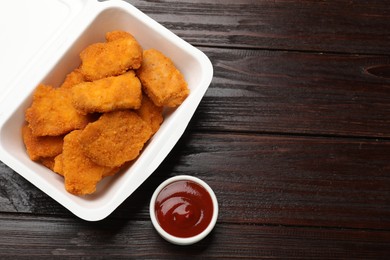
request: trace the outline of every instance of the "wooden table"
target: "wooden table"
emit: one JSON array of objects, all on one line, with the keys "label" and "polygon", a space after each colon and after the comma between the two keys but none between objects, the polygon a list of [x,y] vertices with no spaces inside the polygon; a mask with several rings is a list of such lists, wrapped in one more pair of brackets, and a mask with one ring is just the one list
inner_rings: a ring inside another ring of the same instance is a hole
[{"label": "wooden table", "polygon": [[[383,259],[390,256],[390,5],[387,1],[297,1],[223,0],[182,0],[152,1],[128,0],[135,6],[207,54],[214,66],[214,77],[208,90],[184,135],[166,159],[151,177],[109,217],[99,222],[87,222],[79,219],[3,164],[0,165],[0,258],[12,257],[48,259],[59,257],[90,259],[142,258],[169,259],[187,256],[198,258],[280,258],[319,259],[342,258]],[[193,246],[175,246],[162,239],[153,228],[148,213],[148,205],[153,191],[164,179],[181,174],[189,174],[205,180],[215,191],[220,203],[220,214],[216,227],[208,237]]]}]

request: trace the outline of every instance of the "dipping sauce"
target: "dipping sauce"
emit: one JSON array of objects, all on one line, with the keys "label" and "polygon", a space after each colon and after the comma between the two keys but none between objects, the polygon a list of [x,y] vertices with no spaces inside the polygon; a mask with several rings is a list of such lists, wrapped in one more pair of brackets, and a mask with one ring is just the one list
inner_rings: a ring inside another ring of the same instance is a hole
[{"label": "dipping sauce", "polygon": [[174,236],[183,238],[195,236],[205,230],[211,221],[213,214],[213,203],[210,195],[206,189],[199,184],[195,182],[187,180],[179,180],[169,184],[161,190],[156,199],[155,208],[155,213],[157,220],[162,228],[168,233]]}]

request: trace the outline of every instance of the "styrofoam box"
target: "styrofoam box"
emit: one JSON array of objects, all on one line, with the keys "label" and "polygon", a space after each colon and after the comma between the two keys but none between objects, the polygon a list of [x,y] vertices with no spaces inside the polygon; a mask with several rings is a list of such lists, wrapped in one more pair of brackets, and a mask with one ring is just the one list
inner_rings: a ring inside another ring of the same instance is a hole
[{"label": "styrofoam box", "polygon": [[[210,84],[213,73],[213,68],[207,56],[128,3],[118,0],[99,2],[95,0],[13,0],[2,4],[0,11],[0,26],[7,29],[1,35],[0,41],[5,44],[0,51],[0,73],[1,78],[0,91],[0,160],[80,218],[90,221],[100,220],[108,216],[150,176],[169,153],[185,130],[191,118]],[[39,83],[59,86],[67,74],[80,65],[79,53],[90,44],[104,41],[105,33],[113,30],[125,30],[134,35],[144,49],[156,48],[172,59],[175,64],[184,75],[190,89],[190,95],[178,108],[165,111],[165,119],[159,130],[147,144],[141,154],[131,166],[114,176],[105,178],[98,185],[96,194],[87,196],[75,196],[65,191],[63,178],[38,163],[31,161],[26,152],[21,136],[21,128],[24,123],[25,110],[31,105],[33,92]]]}]

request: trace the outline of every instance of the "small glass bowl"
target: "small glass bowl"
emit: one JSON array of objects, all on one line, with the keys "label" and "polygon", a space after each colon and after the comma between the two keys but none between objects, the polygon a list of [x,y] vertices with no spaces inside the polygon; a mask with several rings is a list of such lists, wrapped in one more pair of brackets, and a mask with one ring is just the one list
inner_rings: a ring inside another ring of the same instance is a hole
[{"label": "small glass bowl", "polygon": [[[217,220],[218,214],[219,209],[217,199],[214,192],[209,185],[200,179],[192,176],[184,175],[172,177],[160,184],[154,192],[151,199],[149,209],[150,213],[150,217],[153,225],[159,234],[166,240],[174,244],[179,245],[188,245],[193,244],[201,240],[207,236],[215,226]],[[206,228],[200,233],[191,237],[180,237],[172,235],[163,229],[160,224],[158,220],[155,212],[155,208],[156,200],[159,194],[165,187],[174,182],[183,181],[191,181],[196,183],[204,188],[209,194],[211,198],[212,202],[213,212],[211,220]]]}]

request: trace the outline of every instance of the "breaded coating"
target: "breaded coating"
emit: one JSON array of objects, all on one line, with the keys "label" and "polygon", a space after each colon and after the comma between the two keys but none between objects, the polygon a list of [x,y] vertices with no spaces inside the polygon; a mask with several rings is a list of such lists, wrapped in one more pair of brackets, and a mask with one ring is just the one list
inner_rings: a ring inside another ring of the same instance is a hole
[{"label": "breaded coating", "polygon": [[63,136],[41,136],[43,137],[34,136],[29,126],[26,123],[22,128],[22,135],[24,143],[26,147],[27,153],[32,161],[39,161],[44,158],[49,157],[54,157],[62,152],[63,140]]},{"label": "breaded coating", "polygon": [[96,121],[88,125],[82,132],[80,138],[80,142],[85,155],[98,164],[113,167],[121,166],[125,162],[133,160],[138,156],[144,145],[148,140],[151,137],[152,131],[149,125],[140,118],[135,112],[128,110],[124,110],[105,113]]},{"label": "breaded coating", "polygon": [[137,110],[135,111],[144,121],[150,125],[152,130],[152,134],[156,133],[160,127],[160,126],[163,121],[163,114],[162,116],[163,107],[156,106],[148,97],[148,96],[143,94],[141,107]]},{"label": "breaded coating", "polygon": [[55,162],[54,163],[55,157],[45,157],[40,159],[40,163],[49,169],[53,171]]},{"label": "breaded coating", "polygon": [[96,191],[96,184],[102,179],[104,175],[113,170],[111,167],[106,167],[96,164],[83,154],[79,140],[81,134],[81,130],[75,130],[64,137],[64,146],[62,156],[62,169],[65,180],[65,189],[69,192],[75,195],[83,195],[90,194]]},{"label": "breaded coating", "polygon": [[54,160],[53,171],[62,176],[64,175],[63,172],[62,153],[58,155],[54,158]]},{"label": "breaded coating", "polygon": [[[137,69],[141,66],[142,58],[142,48],[136,40],[131,34],[123,32],[120,37],[112,35],[113,40],[103,43],[96,43],[90,45],[80,53],[81,62],[80,70],[84,75],[87,80],[92,81],[106,77],[119,75],[130,69]],[[109,40],[110,36],[108,36]]]},{"label": "breaded coating", "polygon": [[103,178],[105,177],[112,176],[118,173],[119,171],[122,167],[114,167],[110,169],[112,170],[111,171],[107,171],[103,173]]},{"label": "breaded coating", "polygon": [[65,189],[69,193],[80,196],[91,194],[96,191],[98,183],[105,177],[115,175],[123,169],[128,168],[140,154],[150,139],[161,127],[167,107],[175,108],[184,102],[191,92],[182,72],[177,68],[171,59],[156,49],[143,50],[140,44],[130,33],[120,30],[105,33],[105,42],[100,42],[89,45],[79,54],[81,61],[79,68],[64,68],[70,73],[54,76],[64,81],[58,88],[43,84],[38,85],[33,95],[31,106],[25,110],[25,124],[22,128],[22,136],[26,151],[31,160],[40,163],[63,177]]},{"label": "breaded coating", "polygon": [[74,70],[67,75],[64,81],[60,87],[61,88],[71,88],[76,85],[85,81],[84,76],[80,71],[78,68]]},{"label": "breaded coating", "polygon": [[[51,169],[56,173],[62,176],[64,175],[63,171],[62,154],[60,154],[53,158],[53,166]],[[119,167],[111,168],[109,167],[111,170],[104,171],[102,176],[103,178],[105,177],[112,176],[116,174],[117,174],[120,169]]]},{"label": "breaded coating", "polygon": [[130,71],[126,73],[118,76],[109,77],[91,82],[85,82],[73,87],[72,92],[72,102],[74,107],[80,112],[84,114],[98,112],[108,112],[121,109],[137,109],[141,106],[142,92],[141,84],[139,80],[135,75],[134,71]]},{"label": "breaded coating", "polygon": [[71,93],[69,89],[63,88],[55,88],[41,84],[37,88],[34,93],[32,105],[26,110],[25,117],[31,129],[34,136],[56,136],[65,134],[75,129],[82,129],[87,125],[89,121],[88,117],[77,112],[77,110],[73,107],[71,99]]},{"label": "breaded coating", "polygon": [[126,38],[132,35],[125,31],[116,30],[116,31],[107,32],[105,36],[107,42],[115,41],[116,40]]},{"label": "breaded coating", "polygon": [[137,75],[140,79],[144,90],[152,101],[158,106],[162,106],[175,107],[181,104],[190,93],[183,75],[175,66],[171,60],[159,51],[154,49],[150,49],[143,52],[143,59],[141,67],[137,71]]}]

